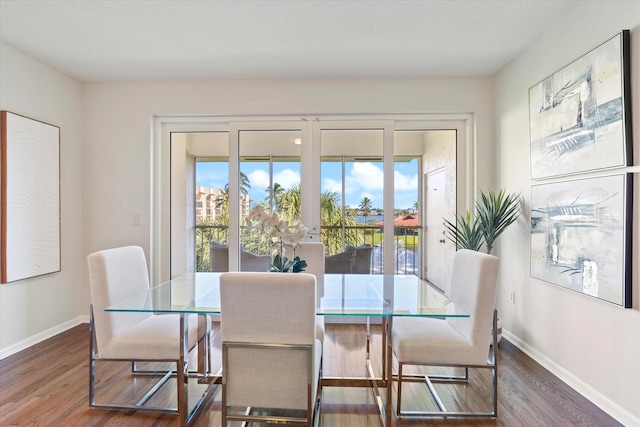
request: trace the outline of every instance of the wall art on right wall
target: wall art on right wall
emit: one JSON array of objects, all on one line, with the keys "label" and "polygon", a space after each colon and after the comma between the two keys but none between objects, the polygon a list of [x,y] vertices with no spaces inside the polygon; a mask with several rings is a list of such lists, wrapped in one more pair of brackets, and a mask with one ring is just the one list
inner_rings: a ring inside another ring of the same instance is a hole
[{"label": "wall art on right wall", "polygon": [[632,159],[631,106],[630,83],[629,30],[625,30],[529,89],[530,124],[531,179],[538,179],[595,170],[628,166]]},{"label": "wall art on right wall", "polygon": [[632,173],[621,174],[535,185],[531,188],[531,276],[554,284],[628,308],[632,307],[631,294],[631,277]]}]

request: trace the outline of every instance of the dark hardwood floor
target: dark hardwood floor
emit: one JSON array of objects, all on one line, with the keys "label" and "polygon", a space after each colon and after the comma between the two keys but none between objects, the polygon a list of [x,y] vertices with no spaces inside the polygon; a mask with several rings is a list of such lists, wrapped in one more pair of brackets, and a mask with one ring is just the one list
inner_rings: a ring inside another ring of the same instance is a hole
[{"label": "dark hardwood floor", "polygon": [[[131,413],[88,409],[88,327],[85,323],[0,361],[0,426],[174,426],[178,423],[174,416],[139,412]],[[392,426],[618,426],[620,424],[551,374],[503,338],[499,346],[499,391],[498,418],[494,420],[446,419],[420,420],[392,419]],[[372,393],[368,388],[347,388],[325,387],[322,394],[321,425],[359,427],[380,425]],[[364,371],[364,351],[365,329],[363,325],[327,325],[324,354],[324,370],[329,375],[362,375]],[[147,386],[147,380],[137,379],[133,383],[128,374],[129,364],[101,362],[97,371],[101,396],[115,399],[126,400]],[[438,389],[446,405],[472,407],[488,404],[485,394],[489,389],[490,380],[488,370],[472,370],[469,384],[449,392],[450,386]],[[217,426],[221,424],[219,390],[215,390],[194,426]],[[403,390],[403,408],[409,409],[413,405],[432,405],[425,388],[416,384],[411,384]],[[380,363],[380,330],[373,326],[373,363]],[[168,383],[156,397],[164,402],[175,400],[175,388]],[[219,330],[214,323],[214,360],[219,360]]]}]

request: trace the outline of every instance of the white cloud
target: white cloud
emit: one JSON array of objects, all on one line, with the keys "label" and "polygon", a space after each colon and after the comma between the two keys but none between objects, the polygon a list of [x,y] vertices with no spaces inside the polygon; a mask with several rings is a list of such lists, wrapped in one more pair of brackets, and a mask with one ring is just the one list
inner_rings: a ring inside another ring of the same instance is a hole
[{"label": "white cloud", "polygon": [[335,192],[339,194],[342,192],[342,185],[341,181],[337,181],[329,178],[325,179],[324,180],[322,186],[322,191],[328,191]]},{"label": "white cloud", "polygon": [[266,171],[260,170],[256,170],[248,174],[249,182],[251,186],[252,190],[257,191],[261,191],[261,190],[269,187],[269,175]]},{"label": "white cloud", "polygon": [[380,167],[369,162],[356,162],[346,178],[345,192],[352,193],[366,191],[370,192],[383,191],[384,176],[383,171]]},{"label": "white cloud", "polygon": [[394,171],[394,186],[397,191],[416,191],[418,188],[418,179],[417,174],[412,176],[404,175],[398,171]]},{"label": "white cloud", "polygon": [[274,175],[274,183],[280,184],[283,188],[287,189],[294,185],[300,183],[300,177],[299,173],[291,169],[285,169],[280,172]]}]

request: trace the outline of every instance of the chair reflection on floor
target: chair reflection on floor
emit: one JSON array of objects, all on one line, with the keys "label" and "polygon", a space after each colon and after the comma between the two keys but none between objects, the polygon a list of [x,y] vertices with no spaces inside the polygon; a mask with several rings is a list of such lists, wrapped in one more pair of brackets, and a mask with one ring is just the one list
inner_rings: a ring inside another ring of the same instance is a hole
[{"label": "chair reflection on floor", "polygon": [[223,356],[222,385],[222,426],[233,421],[288,423],[312,426],[318,414],[320,395],[320,370],[323,344],[316,338],[316,280],[314,275],[303,273],[294,274],[234,272],[221,274],[220,280],[221,312],[221,335]]}]

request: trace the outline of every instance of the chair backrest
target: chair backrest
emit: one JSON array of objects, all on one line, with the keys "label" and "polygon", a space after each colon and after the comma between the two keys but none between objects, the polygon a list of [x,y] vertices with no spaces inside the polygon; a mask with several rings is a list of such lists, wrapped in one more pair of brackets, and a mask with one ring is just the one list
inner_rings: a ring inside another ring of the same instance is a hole
[{"label": "chair backrest", "polygon": [[216,242],[212,242],[210,246],[210,272],[224,272],[229,271],[229,253],[227,245],[222,245]]},{"label": "chair backrest", "polygon": [[225,365],[223,372],[227,389],[227,405],[232,406],[247,406],[275,408],[307,409],[309,378],[313,365],[309,366],[315,345],[316,284],[315,276],[305,273],[272,273],[230,272],[220,276],[221,334],[223,349],[227,343],[260,344],[258,343],[304,345],[311,346],[311,353],[298,350],[289,350],[285,347],[265,349],[260,347],[231,347],[223,358]]},{"label": "chair backrest", "polygon": [[325,272],[327,273],[348,274],[352,273],[355,254],[355,252],[351,251],[347,251],[328,256],[325,259]]},{"label": "chair backrest", "polygon": [[271,255],[259,255],[251,253],[252,252],[241,251],[240,258],[240,270],[250,272],[268,272],[271,267]]},{"label": "chair backrest", "polygon": [[456,307],[470,314],[470,318],[446,318],[448,322],[454,327],[468,340],[472,343],[478,352],[478,357],[486,358],[488,348],[491,342],[491,335],[487,332],[492,330],[492,323],[497,291],[497,278],[500,258],[487,254],[465,249],[461,249],[455,253],[450,286],[450,298]]},{"label": "chair backrest", "polygon": [[135,246],[129,246],[94,252],[87,257],[88,264],[95,330],[98,350],[108,347],[112,337],[125,331],[145,318],[154,315],[151,313],[106,313],[103,309],[118,302],[143,293],[149,288],[149,280],[146,259],[142,248]]},{"label": "chair backrest", "polygon": [[355,260],[352,273],[357,274],[371,274],[371,262],[373,247],[369,245],[363,245],[355,248]]},{"label": "chair backrest", "polygon": [[325,261],[326,265],[325,269],[327,273],[361,274],[371,274],[371,262],[373,247],[370,245],[366,244],[357,247],[351,246],[347,246],[344,252],[327,257]]},{"label": "chair backrest", "polygon": [[[246,271],[265,272],[269,271],[271,264],[271,255],[258,255],[245,251],[241,251],[240,256],[240,271]],[[229,272],[229,249],[227,245],[223,245],[216,242],[212,242],[210,248],[210,272]]]},{"label": "chair backrest", "polygon": [[[322,295],[321,289],[323,288],[325,269],[325,246],[323,242],[302,242],[297,245],[295,252],[295,256],[299,256],[301,260],[305,260],[307,263],[304,273],[312,274],[316,276],[316,281],[318,289],[318,295]],[[288,258],[293,258],[293,251],[290,247],[286,247],[285,254]]]}]

